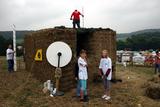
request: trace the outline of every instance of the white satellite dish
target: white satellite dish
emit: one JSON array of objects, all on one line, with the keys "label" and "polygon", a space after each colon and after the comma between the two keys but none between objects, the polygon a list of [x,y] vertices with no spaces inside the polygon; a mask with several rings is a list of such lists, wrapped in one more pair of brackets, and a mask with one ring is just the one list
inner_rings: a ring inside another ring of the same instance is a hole
[{"label": "white satellite dish", "polygon": [[50,64],[55,67],[63,67],[67,65],[71,60],[72,56],[72,52],[71,49],[68,44],[65,43],[60,41],[58,41],[53,43],[47,48],[46,55],[47,59]]}]

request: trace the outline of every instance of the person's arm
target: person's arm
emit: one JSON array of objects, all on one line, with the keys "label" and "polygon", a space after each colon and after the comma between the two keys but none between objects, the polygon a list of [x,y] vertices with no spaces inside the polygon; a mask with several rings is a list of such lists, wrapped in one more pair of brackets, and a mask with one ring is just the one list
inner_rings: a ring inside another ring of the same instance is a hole
[{"label": "person's arm", "polygon": [[102,61],[100,59],[99,70],[99,75],[102,76],[104,75],[102,69]]},{"label": "person's arm", "polygon": [[79,59],[79,65],[85,67],[87,66],[87,62],[86,62],[81,59]]},{"label": "person's arm", "polygon": [[74,13],[72,13],[70,19],[71,21]]},{"label": "person's arm", "polygon": [[112,62],[110,58],[109,59],[108,65],[109,63],[108,69],[106,73],[106,75],[107,77],[110,73],[112,68]]},{"label": "person's arm", "polygon": [[8,50],[7,53],[8,54],[12,54],[16,52],[12,50]]},{"label": "person's arm", "polygon": [[110,73],[111,69],[108,69],[106,73],[106,76],[107,78]]},{"label": "person's arm", "polygon": [[104,75],[102,69],[99,68],[99,75],[102,76]]},{"label": "person's arm", "polygon": [[85,16],[83,14],[79,12],[79,14],[83,17]]},{"label": "person's arm", "polygon": [[87,64],[85,63],[80,63],[81,66],[86,67],[87,67]]},{"label": "person's arm", "polygon": [[86,68],[87,66],[88,68],[87,60],[87,56],[84,60]]}]

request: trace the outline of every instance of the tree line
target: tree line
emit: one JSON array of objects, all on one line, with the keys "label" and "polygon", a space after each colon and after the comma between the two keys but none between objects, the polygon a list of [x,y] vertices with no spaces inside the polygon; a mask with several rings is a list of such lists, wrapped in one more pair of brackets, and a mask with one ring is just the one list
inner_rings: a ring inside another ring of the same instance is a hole
[{"label": "tree line", "polygon": [[145,33],[141,34],[133,35],[125,40],[118,40],[117,43],[117,49],[120,50],[129,49],[134,51],[145,50],[153,49],[154,50],[160,49],[160,32],[152,32],[148,33]]},{"label": "tree line", "polygon": [[[125,40],[118,40],[117,43],[117,49],[120,50],[129,49],[134,51],[145,50],[153,49],[154,50],[160,49],[160,32],[152,32],[148,33],[145,33],[133,35],[129,37]],[[5,56],[6,54],[6,50],[9,44],[10,44],[14,43],[12,42],[12,38],[4,38],[4,36],[0,35],[0,56]],[[18,57],[19,56],[22,55],[22,52],[17,52]],[[23,45],[23,43],[19,44],[16,45]]]},{"label": "tree line", "polygon": [[8,39],[4,38],[1,34],[0,36],[0,56],[5,56],[6,54],[6,50],[8,47],[8,45],[13,43],[11,38]]},{"label": "tree line", "polygon": [[[6,49],[7,49],[9,44],[13,44],[12,38],[4,38],[4,36],[0,35],[0,56],[5,56],[6,54]],[[23,55],[23,51],[21,51],[17,50],[17,56],[19,56]],[[17,43],[17,47],[19,45],[23,45],[23,43]]]}]

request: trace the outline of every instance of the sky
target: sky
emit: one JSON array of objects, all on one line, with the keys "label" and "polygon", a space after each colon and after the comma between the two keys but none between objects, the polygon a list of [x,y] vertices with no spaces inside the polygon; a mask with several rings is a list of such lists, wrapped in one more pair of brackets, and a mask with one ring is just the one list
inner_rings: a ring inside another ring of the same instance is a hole
[{"label": "sky", "polygon": [[[131,32],[139,30],[160,28],[160,0],[0,0],[0,31],[5,31],[12,30],[12,29],[11,25],[15,25],[17,30],[38,30],[48,28],[52,28],[56,26],[60,26],[62,25],[68,27],[72,27],[72,21],[70,20],[70,16],[72,12],[76,9],[79,10],[79,11],[84,14],[84,27],[89,28],[100,28],[98,27],[106,28],[110,28],[118,32],[119,33],[124,33]],[[82,25],[83,20],[81,17],[81,27]],[[83,8],[83,12],[82,12],[82,8]]]}]

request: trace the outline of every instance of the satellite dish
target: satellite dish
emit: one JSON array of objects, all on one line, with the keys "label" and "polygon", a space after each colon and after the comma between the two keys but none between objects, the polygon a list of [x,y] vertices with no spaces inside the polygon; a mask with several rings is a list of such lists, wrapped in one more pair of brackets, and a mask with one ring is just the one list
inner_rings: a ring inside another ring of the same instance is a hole
[{"label": "satellite dish", "polygon": [[67,44],[63,42],[57,41],[59,42],[55,42],[50,45],[47,49],[46,54],[47,59],[50,64],[55,67],[63,67],[67,65],[71,60],[72,56],[72,52],[71,49],[68,44]]}]

